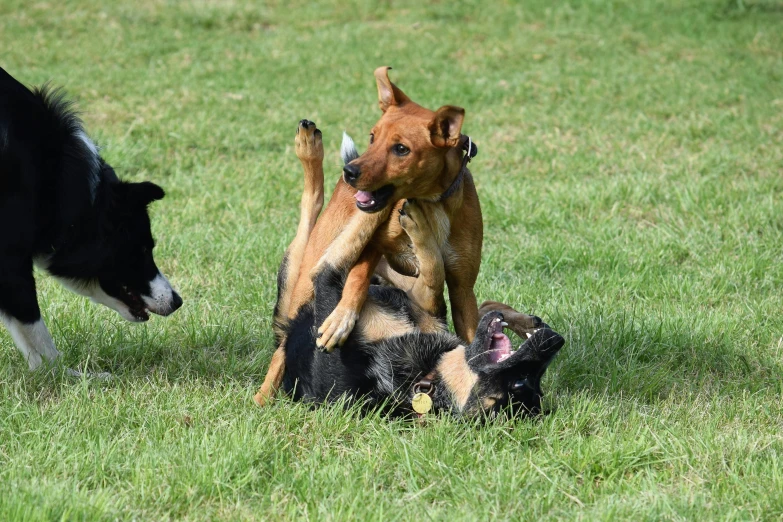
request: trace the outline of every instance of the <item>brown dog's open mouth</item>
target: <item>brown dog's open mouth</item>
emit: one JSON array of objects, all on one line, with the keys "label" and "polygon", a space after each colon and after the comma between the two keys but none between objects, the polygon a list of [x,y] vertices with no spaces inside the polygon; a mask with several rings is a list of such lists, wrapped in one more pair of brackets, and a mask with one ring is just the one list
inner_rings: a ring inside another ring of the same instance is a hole
[{"label": "brown dog's open mouth", "polygon": [[362,211],[370,213],[382,210],[387,204],[394,191],[394,185],[387,185],[373,192],[364,191],[359,191],[354,195],[357,207]]}]

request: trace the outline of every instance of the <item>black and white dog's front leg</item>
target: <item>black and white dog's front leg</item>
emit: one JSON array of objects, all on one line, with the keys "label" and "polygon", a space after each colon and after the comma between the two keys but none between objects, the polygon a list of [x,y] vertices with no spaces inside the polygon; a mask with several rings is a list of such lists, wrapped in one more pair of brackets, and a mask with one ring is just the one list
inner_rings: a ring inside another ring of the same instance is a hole
[{"label": "black and white dog's front leg", "polygon": [[45,361],[53,361],[58,358],[60,354],[56,349],[52,338],[41,316],[37,300],[34,277],[32,271],[32,262],[6,260],[0,263],[0,318],[9,331],[17,347],[26,359],[31,370],[38,368]]},{"label": "black and white dog's front leg", "polygon": [[39,317],[37,320],[31,323],[26,323],[0,312],[0,316],[10,333],[18,349],[20,350],[27,361],[30,369],[35,370],[41,365],[44,360],[50,362],[58,358],[60,354],[56,349],[52,338],[42,318]]}]

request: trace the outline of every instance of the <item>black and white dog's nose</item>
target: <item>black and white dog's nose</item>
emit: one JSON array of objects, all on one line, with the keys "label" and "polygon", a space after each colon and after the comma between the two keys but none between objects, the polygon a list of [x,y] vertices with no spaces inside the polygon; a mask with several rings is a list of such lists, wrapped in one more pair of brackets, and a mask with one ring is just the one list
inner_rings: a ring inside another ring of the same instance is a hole
[{"label": "black and white dog's nose", "polygon": [[183,299],[181,297],[176,291],[172,291],[171,307],[172,311],[172,312],[177,310],[181,307],[183,303]]}]

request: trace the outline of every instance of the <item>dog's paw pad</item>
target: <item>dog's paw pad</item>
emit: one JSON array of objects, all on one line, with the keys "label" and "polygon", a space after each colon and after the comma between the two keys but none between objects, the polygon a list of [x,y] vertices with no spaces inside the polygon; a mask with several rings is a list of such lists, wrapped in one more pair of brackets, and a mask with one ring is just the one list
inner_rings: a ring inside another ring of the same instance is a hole
[{"label": "dog's paw pad", "polygon": [[299,122],[296,133],[295,141],[297,158],[298,157],[302,160],[322,160],[324,154],[322,140],[322,133],[317,127],[315,123],[306,119],[304,119]]}]

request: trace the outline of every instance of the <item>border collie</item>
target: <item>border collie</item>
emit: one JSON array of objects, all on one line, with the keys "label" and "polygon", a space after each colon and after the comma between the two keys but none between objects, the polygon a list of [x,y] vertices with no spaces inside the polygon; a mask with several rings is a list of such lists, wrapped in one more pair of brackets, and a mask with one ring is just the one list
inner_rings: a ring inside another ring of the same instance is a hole
[{"label": "border collie", "polygon": [[164,190],[150,182],[132,183],[120,181],[111,166],[102,159],[95,144],[87,135],[79,118],[60,90],[43,87],[29,90],[0,67],[0,257],[0,317],[32,370],[59,357],[51,336],[41,317],[33,273],[33,264],[51,274],[69,289],[117,311],[126,320],[140,322],[149,319],[148,312],[167,316],[182,306],[182,300],[156,266],[152,253],[154,245],[147,209],[149,203],[164,198]]}]

